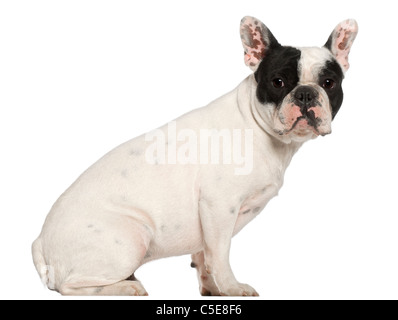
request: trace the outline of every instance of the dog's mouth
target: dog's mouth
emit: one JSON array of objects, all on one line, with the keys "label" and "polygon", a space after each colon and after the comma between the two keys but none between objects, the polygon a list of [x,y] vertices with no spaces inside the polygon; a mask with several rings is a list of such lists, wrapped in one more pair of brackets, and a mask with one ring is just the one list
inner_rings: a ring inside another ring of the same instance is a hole
[{"label": "dog's mouth", "polygon": [[305,136],[309,134],[309,133],[313,133],[318,136],[321,135],[326,135],[321,133],[318,129],[316,125],[313,125],[311,120],[304,116],[297,118],[293,125],[290,129],[286,129],[281,132],[277,133],[281,135],[286,135],[292,133],[298,136]]},{"label": "dog's mouth", "polygon": [[297,136],[302,137],[314,134],[316,136],[324,136],[331,133],[330,124],[327,124],[327,120],[324,119],[320,116],[319,111],[314,108],[310,108],[304,112],[299,106],[293,105],[289,111],[284,116],[283,113],[278,113],[276,123],[279,123],[279,125],[275,125],[274,132],[281,136],[286,135],[293,134]]},{"label": "dog's mouth", "polygon": [[285,134],[290,134],[288,133],[293,132],[298,135],[302,133],[306,133],[310,131],[317,135],[324,135],[328,133],[321,133],[318,128],[321,123],[322,125],[322,119],[318,118],[315,117],[315,114],[313,110],[311,110],[302,116],[297,118],[290,129],[287,130]]}]

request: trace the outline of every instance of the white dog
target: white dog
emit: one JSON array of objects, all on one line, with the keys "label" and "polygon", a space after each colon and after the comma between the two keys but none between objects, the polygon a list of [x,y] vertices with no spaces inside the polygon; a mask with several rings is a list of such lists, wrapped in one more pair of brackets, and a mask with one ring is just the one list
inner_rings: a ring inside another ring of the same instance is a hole
[{"label": "white dog", "polygon": [[241,37],[245,52],[245,62],[254,72],[234,90],[203,108],[195,110],[152,132],[129,141],[111,151],[92,166],[57,200],[47,218],[40,235],[33,245],[33,259],[40,276],[49,288],[67,295],[147,295],[146,290],[133,274],[145,262],[170,256],[192,254],[192,266],[197,268],[201,295],[259,295],[253,288],[236,280],[229,262],[231,238],[260,213],[270,199],[275,196],[282,185],[285,171],[295,153],[306,140],[331,133],[331,123],[342,103],[343,95],[341,84],[348,67],[348,55],[358,30],[355,20],[346,20],[337,26],[324,47],[296,48],[281,45],[262,22],[252,17],[245,17],[241,23]]}]

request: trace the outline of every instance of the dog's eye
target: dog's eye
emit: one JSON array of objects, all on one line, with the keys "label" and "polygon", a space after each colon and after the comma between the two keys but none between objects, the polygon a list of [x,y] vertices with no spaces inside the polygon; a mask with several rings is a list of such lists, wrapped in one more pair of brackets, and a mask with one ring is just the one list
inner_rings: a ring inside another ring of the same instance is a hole
[{"label": "dog's eye", "polygon": [[285,85],[282,79],[281,78],[277,78],[273,80],[272,79],[272,83],[275,88],[283,88]]},{"label": "dog's eye", "polygon": [[334,88],[336,84],[334,80],[330,79],[326,79],[323,83],[323,88],[328,89],[332,89]]}]

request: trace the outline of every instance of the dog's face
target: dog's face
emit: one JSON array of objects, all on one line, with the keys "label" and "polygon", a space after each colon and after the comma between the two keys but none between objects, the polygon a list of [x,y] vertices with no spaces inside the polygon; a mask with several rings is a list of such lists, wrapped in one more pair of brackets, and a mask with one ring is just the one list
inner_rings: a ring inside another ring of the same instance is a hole
[{"label": "dog's face", "polygon": [[338,111],[343,101],[342,81],[345,73],[349,68],[348,55],[358,30],[356,20],[347,20],[339,24],[333,31],[324,47],[297,48],[280,45],[266,26],[260,21],[252,17],[245,17],[241,23],[241,37],[245,52],[245,63],[255,71],[255,78],[257,82],[257,110],[265,125],[265,129],[285,142],[296,141],[304,141],[319,136],[331,133],[331,123]]}]

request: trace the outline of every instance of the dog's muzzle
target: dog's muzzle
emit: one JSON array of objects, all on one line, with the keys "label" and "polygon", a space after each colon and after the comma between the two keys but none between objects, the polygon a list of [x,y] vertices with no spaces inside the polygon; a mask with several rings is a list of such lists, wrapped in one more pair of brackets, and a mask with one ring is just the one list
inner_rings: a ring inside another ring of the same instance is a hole
[{"label": "dog's muzzle", "polygon": [[278,112],[278,118],[280,125],[275,124],[275,130],[278,134],[283,135],[292,133],[298,136],[305,136],[309,134],[324,135],[331,133],[331,115],[328,98],[326,95],[321,94],[315,87],[307,85],[301,85],[288,95]]},{"label": "dog's muzzle", "polygon": [[293,100],[294,104],[300,108],[301,116],[297,118],[296,123],[301,120],[306,120],[309,126],[316,128],[322,120],[316,117],[314,109],[316,107],[323,107],[318,100],[319,96],[319,92],[314,89],[313,87],[304,85],[297,88],[293,96]]}]

